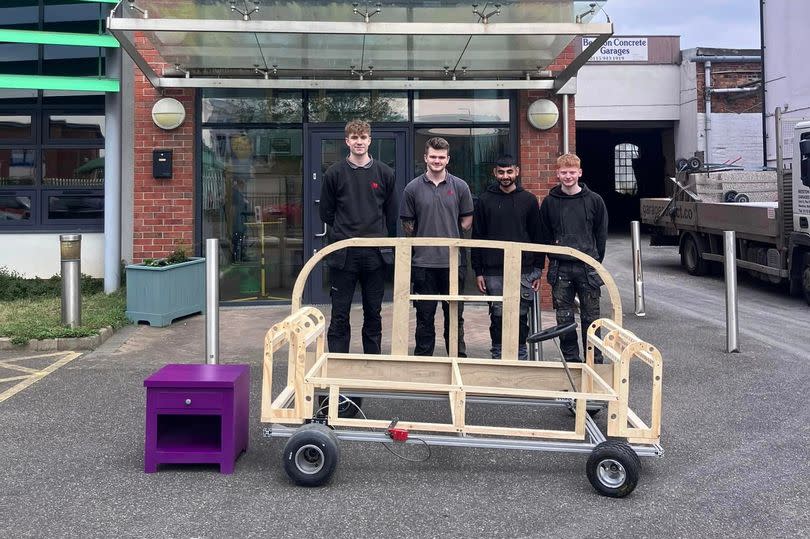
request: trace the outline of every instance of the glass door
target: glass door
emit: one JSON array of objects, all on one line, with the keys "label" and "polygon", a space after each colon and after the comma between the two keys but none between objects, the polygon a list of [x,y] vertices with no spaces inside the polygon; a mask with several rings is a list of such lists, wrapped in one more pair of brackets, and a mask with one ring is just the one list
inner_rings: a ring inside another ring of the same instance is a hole
[{"label": "glass door", "polygon": [[[309,133],[309,165],[306,177],[310,179],[307,183],[308,188],[305,196],[308,200],[309,216],[305,219],[310,228],[304,232],[307,239],[305,247],[307,253],[314,254],[329,243],[327,227],[320,219],[319,206],[323,174],[332,164],[347,157],[348,153],[343,129],[323,129]],[[407,129],[372,129],[372,141],[369,152],[372,157],[388,165],[395,173],[398,198],[407,183],[411,178],[407,176],[406,149]],[[304,300],[308,303],[317,304],[330,304],[328,269],[324,263],[319,263],[311,274]]]},{"label": "glass door", "polygon": [[303,263],[304,245],[302,128],[266,129],[234,129],[204,128],[202,132],[202,232],[204,238],[220,238],[220,297],[222,301],[289,301],[293,285]]}]

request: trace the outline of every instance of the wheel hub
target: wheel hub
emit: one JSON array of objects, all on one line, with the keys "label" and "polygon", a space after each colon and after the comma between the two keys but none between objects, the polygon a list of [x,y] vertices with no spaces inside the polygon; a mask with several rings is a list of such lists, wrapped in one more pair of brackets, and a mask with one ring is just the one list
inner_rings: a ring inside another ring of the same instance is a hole
[{"label": "wheel hub", "polygon": [[597,470],[597,475],[600,482],[604,485],[610,488],[619,488],[626,482],[627,473],[623,465],[615,459],[605,459],[599,463]]},{"label": "wheel hub", "polygon": [[311,444],[300,447],[297,451],[294,458],[297,469],[303,473],[311,475],[319,472],[323,467],[325,458],[322,450],[318,446]]}]

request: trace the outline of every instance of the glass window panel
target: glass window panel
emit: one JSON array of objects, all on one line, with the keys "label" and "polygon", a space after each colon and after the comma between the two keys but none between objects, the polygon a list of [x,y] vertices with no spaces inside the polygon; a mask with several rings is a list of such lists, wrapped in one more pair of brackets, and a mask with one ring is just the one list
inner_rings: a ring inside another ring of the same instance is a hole
[{"label": "glass window panel", "polygon": [[44,45],[44,51],[43,74],[51,76],[98,76],[103,74],[100,60],[103,52],[101,48],[80,46]]},{"label": "glass window panel", "polygon": [[407,92],[356,91],[322,91],[309,93],[308,106],[309,122],[343,122],[358,118],[368,121],[377,122],[396,122],[408,120],[408,101]]},{"label": "glass window panel", "polygon": [[219,237],[223,256],[228,262],[220,266],[222,277],[220,283],[221,299],[228,301],[250,299],[289,299],[294,282],[303,264],[303,133],[301,128],[289,129],[202,129],[202,175],[203,237]]},{"label": "glass window panel", "polygon": [[102,220],[104,215],[104,200],[103,193],[62,193],[54,195],[47,195],[47,212],[46,219],[59,221],[70,220]]},{"label": "glass window panel", "polygon": [[302,91],[255,90],[223,89],[205,89],[202,101],[202,121],[210,123],[299,123],[303,121],[303,100]]},{"label": "glass window panel", "polygon": [[43,93],[43,103],[47,105],[56,105],[60,106],[67,105],[91,105],[95,107],[100,107],[99,112],[103,111],[104,103],[104,92],[87,92],[69,91],[45,90]]},{"label": "glass window panel", "polygon": [[37,94],[37,90],[19,89],[0,89],[0,105],[19,104],[32,104],[36,103]]},{"label": "glass window panel", "polygon": [[424,153],[424,146],[428,139],[434,137],[443,137],[450,143],[450,162],[447,168],[451,173],[465,180],[468,184],[474,197],[481,194],[492,179],[492,169],[497,158],[500,154],[509,153],[509,127],[477,128],[447,127],[437,127],[431,128],[421,127],[415,130],[414,145],[414,155],[415,173],[419,175],[425,172]]},{"label": "glass window panel", "polygon": [[61,0],[46,0],[44,8],[44,20],[43,29],[47,31],[100,34],[101,30],[101,12],[100,5],[96,3],[80,2]]},{"label": "glass window panel", "polygon": [[27,1],[21,1],[3,2],[3,7],[0,7],[0,29],[33,30],[38,30],[39,15],[38,4],[37,0],[29,0]]},{"label": "glass window panel", "polygon": [[[456,1],[424,0],[395,0],[384,4],[381,12],[373,17],[373,22],[455,22],[476,20],[471,13],[471,4]],[[582,0],[525,0],[513,2],[503,2],[500,15],[491,17],[491,22],[574,22],[575,17],[588,11],[590,4],[602,5],[606,1]],[[252,19],[275,20],[327,21],[345,22],[351,14],[350,7],[347,15],[347,3],[328,1],[298,0],[261,0],[261,11],[252,15]],[[188,0],[184,2],[161,0],[138,0],[138,5],[149,10],[150,18],[227,19],[234,17],[227,1],[213,0]],[[139,13],[125,10],[124,15],[128,17],[140,17]],[[374,11],[374,2],[368,4],[369,10]],[[366,9],[366,3],[359,6],[361,12]],[[492,4],[488,4],[487,13],[492,12]],[[485,9],[483,4],[479,4],[479,10]],[[590,20],[590,14],[583,21]]]},{"label": "glass window panel", "polygon": [[509,94],[505,92],[485,91],[464,92],[420,91],[415,93],[414,100],[414,122],[427,123],[452,123],[491,122],[510,122],[510,103]]},{"label": "glass window panel", "polygon": [[0,191],[0,222],[30,222],[32,217],[31,213],[32,199],[31,195],[25,195],[7,194]]},{"label": "glass window panel", "polygon": [[0,187],[9,186],[30,185],[34,185],[36,176],[36,150],[32,148],[13,148],[11,149],[0,149]]},{"label": "glass window panel", "polygon": [[104,140],[105,117],[102,115],[49,115],[49,126],[48,137],[53,140]]},{"label": "glass window panel", "polygon": [[633,195],[637,193],[638,182],[633,169],[633,160],[639,159],[639,147],[630,143],[622,143],[615,146],[614,151],[614,161],[615,191],[622,194]]},{"label": "glass window panel", "polygon": [[33,75],[37,74],[38,68],[38,46],[33,44],[4,43],[0,43],[0,74]]},{"label": "glass window panel", "polygon": [[103,188],[104,182],[104,150],[99,148],[66,148],[62,149],[43,149],[43,160],[42,167],[43,185],[50,187],[67,188]]},{"label": "glass window panel", "polygon": [[22,116],[0,115],[0,140],[27,140],[33,138],[32,121],[32,117],[28,115]]}]

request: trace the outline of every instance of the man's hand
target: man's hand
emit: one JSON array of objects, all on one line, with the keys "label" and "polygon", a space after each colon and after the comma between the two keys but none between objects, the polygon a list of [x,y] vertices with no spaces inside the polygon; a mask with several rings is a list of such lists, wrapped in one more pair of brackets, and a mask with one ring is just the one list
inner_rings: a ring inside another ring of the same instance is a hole
[{"label": "man's hand", "polygon": [[477,286],[480,292],[484,294],[486,294],[486,287],[485,280],[483,276],[477,276],[476,278]]},{"label": "man's hand", "polygon": [[412,237],[414,233],[414,221],[410,219],[402,219],[402,226],[403,232],[406,237]]},{"label": "man's hand", "polygon": [[532,290],[536,292],[540,291],[542,278],[537,278],[532,281],[531,286]]}]

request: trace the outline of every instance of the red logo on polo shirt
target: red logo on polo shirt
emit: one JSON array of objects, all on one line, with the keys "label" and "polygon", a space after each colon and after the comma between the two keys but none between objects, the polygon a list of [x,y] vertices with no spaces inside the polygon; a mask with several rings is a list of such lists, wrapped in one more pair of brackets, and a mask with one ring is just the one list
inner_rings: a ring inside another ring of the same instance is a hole
[{"label": "red logo on polo shirt", "polygon": [[376,182],[372,181],[370,184],[371,188],[376,190],[377,189],[379,188],[379,184]]},{"label": "red logo on polo shirt", "polygon": [[454,194],[452,189],[450,190],[448,190],[447,193],[448,195],[452,195]]}]

